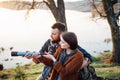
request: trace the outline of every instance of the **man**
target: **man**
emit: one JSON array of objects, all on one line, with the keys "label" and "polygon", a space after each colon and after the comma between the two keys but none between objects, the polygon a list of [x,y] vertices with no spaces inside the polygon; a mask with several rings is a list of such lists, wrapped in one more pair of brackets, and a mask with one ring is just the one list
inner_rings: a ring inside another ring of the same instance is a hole
[{"label": "man", "polygon": [[[37,55],[32,55],[37,58],[33,58],[28,55],[27,55],[24,57],[31,58],[32,58],[35,63],[39,63],[39,59],[42,58],[38,56],[40,55],[44,55],[44,53],[49,52],[50,54],[54,54],[54,53],[58,47],[59,45],[60,37],[61,33],[65,32],[65,25],[62,23],[58,22],[54,24],[53,24],[51,28],[52,29],[51,32],[51,39],[48,39],[43,46],[39,52],[39,54]],[[90,54],[88,53],[83,49],[79,46],[78,45],[78,49],[84,54],[85,59],[83,64],[81,68],[81,69],[84,68],[84,67],[90,65],[88,64],[92,62],[92,58]],[[45,66],[44,67],[42,75],[41,75],[35,80],[45,80],[48,76],[51,70],[51,67]]]}]

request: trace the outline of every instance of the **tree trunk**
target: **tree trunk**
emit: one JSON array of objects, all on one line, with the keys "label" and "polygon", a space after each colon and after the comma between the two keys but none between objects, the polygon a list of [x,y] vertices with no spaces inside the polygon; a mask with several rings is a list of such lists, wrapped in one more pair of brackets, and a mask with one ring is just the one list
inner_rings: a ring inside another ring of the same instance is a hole
[{"label": "tree trunk", "polygon": [[110,26],[111,32],[112,37],[113,47],[112,53],[111,62],[114,63],[120,64],[120,26],[118,26],[114,11],[112,2],[110,1],[112,0],[102,0],[103,4],[105,10],[107,15],[107,19]]},{"label": "tree trunk", "polygon": [[65,24],[66,25],[66,29],[67,31],[67,26],[65,14],[65,8],[64,1],[62,0],[57,0],[57,3],[55,4],[54,0],[46,0],[49,2],[44,1],[51,11],[56,21],[57,22],[61,22]]}]

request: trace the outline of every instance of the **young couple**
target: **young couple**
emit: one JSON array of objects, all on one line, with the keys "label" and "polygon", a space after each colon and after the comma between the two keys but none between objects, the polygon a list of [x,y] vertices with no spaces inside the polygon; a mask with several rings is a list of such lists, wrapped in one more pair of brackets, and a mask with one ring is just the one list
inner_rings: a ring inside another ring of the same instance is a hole
[{"label": "young couple", "polygon": [[65,25],[62,23],[58,22],[54,24],[53,24],[51,28],[51,39],[48,39],[40,50],[39,53],[40,54],[35,54],[31,56],[32,55],[25,55],[26,58],[32,58],[33,62],[38,63],[36,64],[41,63],[45,64],[43,71],[43,73],[35,80],[47,80],[49,76],[49,79],[52,80],[78,80],[79,75],[79,71],[84,68],[88,66],[92,61],[92,56],[88,53],[82,48],[78,45],[78,40],[76,34],[73,32],[65,32]]}]

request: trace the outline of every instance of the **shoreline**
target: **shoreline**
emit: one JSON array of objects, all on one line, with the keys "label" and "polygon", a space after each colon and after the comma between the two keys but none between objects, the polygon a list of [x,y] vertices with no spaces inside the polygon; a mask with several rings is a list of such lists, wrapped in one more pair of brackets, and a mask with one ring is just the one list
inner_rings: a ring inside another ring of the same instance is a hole
[{"label": "shoreline", "polygon": [[[65,3],[65,9],[68,10],[72,10],[84,12],[90,12],[91,10],[91,6],[90,1],[87,1],[87,2],[83,0],[79,0],[71,1],[67,0],[69,1],[64,1]],[[32,2],[30,1],[1,1],[0,4],[1,9],[2,7],[5,8],[13,10],[23,10],[30,9],[31,8]],[[47,6],[39,1],[35,2],[36,6],[33,8],[38,9],[45,10],[49,10]],[[43,6],[38,5],[40,4]]]}]

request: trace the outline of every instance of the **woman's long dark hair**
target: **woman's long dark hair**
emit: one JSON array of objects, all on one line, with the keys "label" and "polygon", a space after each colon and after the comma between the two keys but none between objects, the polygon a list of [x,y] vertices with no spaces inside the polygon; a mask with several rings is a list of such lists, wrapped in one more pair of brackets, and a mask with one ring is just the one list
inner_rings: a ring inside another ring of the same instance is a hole
[{"label": "woman's long dark hair", "polygon": [[65,32],[62,34],[62,38],[70,45],[70,49],[74,50],[75,49],[77,48],[78,44],[77,35],[76,37],[75,33],[71,32]]}]

